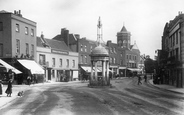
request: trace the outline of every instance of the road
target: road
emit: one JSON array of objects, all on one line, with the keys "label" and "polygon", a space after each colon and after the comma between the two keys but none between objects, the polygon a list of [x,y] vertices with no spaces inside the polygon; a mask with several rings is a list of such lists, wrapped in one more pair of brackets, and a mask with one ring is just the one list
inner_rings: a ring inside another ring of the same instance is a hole
[{"label": "road", "polygon": [[47,85],[32,86],[32,89],[26,91],[23,97],[18,98],[0,110],[0,115],[60,115],[184,115],[184,95],[175,93],[160,89],[156,88],[148,83],[144,83],[141,85],[137,85],[137,78],[126,78],[119,80],[113,80],[111,81],[113,88],[91,88],[87,87],[88,82],[59,83]]}]

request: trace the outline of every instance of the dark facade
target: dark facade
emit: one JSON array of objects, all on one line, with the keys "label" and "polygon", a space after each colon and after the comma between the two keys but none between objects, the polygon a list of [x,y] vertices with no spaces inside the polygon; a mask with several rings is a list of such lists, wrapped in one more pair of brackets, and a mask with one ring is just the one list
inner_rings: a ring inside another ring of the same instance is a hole
[{"label": "dark facade", "polygon": [[157,72],[161,77],[161,83],[163,83],[173,85],[177,87],[183,87],[184,83],[184,77],[183,79],[184,71],[184,31],[184,14],[181,12],[179,12],[179,13],[174,19],[169,22],[168,21],[165,25],[163,34],[162,39],[162,48],[158,53],[158,68],[162,71],[157,71]]}]

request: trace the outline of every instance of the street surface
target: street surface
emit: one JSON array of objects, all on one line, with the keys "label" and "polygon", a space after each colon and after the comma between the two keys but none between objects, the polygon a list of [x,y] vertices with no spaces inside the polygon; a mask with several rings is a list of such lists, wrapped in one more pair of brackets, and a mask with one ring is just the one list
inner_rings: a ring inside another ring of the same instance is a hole
[{"label": "street surface", "polygon": [[62,83],[50,84],[44,85],[32,86],[31,85],[32,89],[26,91],[23,97],[20,97],[4,107],[0,111],[0,115],[184,115],[184,95],[177,93],[167,91],[156,88],[150,84],[142,81],[143,85],[137,85],[137,78],[123,78],[125,79],[113,80],[111,81],[113,88],[91,88],[87,87],[88,82],[82,82]]}]

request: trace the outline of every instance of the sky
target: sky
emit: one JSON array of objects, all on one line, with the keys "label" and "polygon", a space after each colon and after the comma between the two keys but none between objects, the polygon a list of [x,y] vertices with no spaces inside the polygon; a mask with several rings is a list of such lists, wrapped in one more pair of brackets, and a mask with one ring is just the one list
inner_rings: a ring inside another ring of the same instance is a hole
[{"label": "sky", "polygon": [[173,19],[177,16],[179,11],[182,11],[184,14],[184,10],[183,3],[184,5],[184,0],[0,0],[0,10],[4,10],[12,13],[16,10],[20,10],[23,17],[33,21],[37,23],[37,36],[40,36],[43,31],[43,33],[45,38],[51,39],[57,35],[61,33],[61,28],[65,28],[69,30],[69,32],[75,34],[79,34],[81,38],[84,37],[96,41],[97,37],[97,23],[100,16],[102,24],[103,32],[103,41],[111,40],[113,43],[117,43],[117,32],[121,32],[120,31],[124,25],[131,34],[131,43],[132,45],[136,42],[141,54],[149,55],[153,60],[155,55],[155,50],[161,49],[161,38],[163,34],[163,30],[166,23]]}]

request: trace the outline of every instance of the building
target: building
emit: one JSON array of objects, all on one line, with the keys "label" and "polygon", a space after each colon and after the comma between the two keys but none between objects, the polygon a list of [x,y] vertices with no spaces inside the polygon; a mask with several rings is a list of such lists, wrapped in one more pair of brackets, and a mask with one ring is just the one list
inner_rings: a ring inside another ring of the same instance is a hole
[{"label": "building", "polygon": [[[130,44],[131,36],[130,32],[127,31],[124,25],[120,32],[117,33],[117,43],[113,43],[109,40],[106,45],[106,43],[102,41],[102,45],[106,47],[106,48],[109,52],[109,56],[110,68],[109,66],[110,71],[114,76],[115,78],[115,75],[120,74],[120,76],[126,76],[133,71],[134,72],[136,72],[140,70],[138,64],[139,66],[140,60],[140,52],[138,48],[136,43],[135,43],[132,45]],[[76,34],[71,34],[66,28],[62,28],[61,30],[61,34],[58,35],[53,38],[53,39],[61,41],[64,41],[66,44],[72,51],[80,53],[79,54],[79,61],[78,59],[79,65],[79,74],[85,74],[91,72],[91,59],[90,55],[92,51],[97,45],[97,41],[90,40],[84,37],[80,39],[80,35]],[[101,66],[100,60],[98,64],[99,68],[98,70],[100,73],[101,69],[100,64]]]},{"label": "building", "polygon": [[[26,80],[27,76],[29,76],[31,71],[32,76],[33,74],[43,74],[43,70],[36,62],[36,22],[30,20],[23,17],[20,10],[18,11],[14,11],[14,13],[9,12],[2,10],[4,11],[0,11],[0,58],[8,63],[21,71],[23,73],[16,79],[22,79],[18,81],[24,82],[22,81],[25,80]],[[33,66],[34,64],[34,67],[30,67]],[[28,63],[23,63],[26,62]],[[27,64],[29,63],[30,65]]]},{"label": "building", "polygon": [[60,41],[52,39],[45,39],[42,33],[41,37],[37,37],[37,59],[39,60],[39,64],[43,66],[45,68],[45,72],[46,78],[45,76],[46,81],[50,80],[51,81],[70,81],[78,79],[78,53],[76,52],[71,51],[71,49],[66,45],[64,41]]},{"label": "building", "polygon": [[[138,47],[135,41],[133,45],[131,45],[131,33],[127,31],[127,30],[124,25],[119,33],[118,31],[117,34],[117,44],[119,48],[120,53],[119,57],[120,61],[120,66],[119,70],[121,71],[120,74],[124,74],[121,76],[132,76],[133,73],[136,73],[140,71],[140,69],[138,65],[139,65],[140,61],[140,52]],[[127,68],[127,72],[126,70]]]},{"label": "building", "polygon": [[184,14],[181,12],[179,12],[179,13],[174,19],[169,22],[166,23],[164,29],[162,39],[162,48],[158,53],[158,60],[159,60],[158,64],[160,69],[158,70],[163,70],[157,72],[161,77],[161,83],[164,83],[172,85],[178,87],[183,87],[184,85],[184,77],[183,79],[184,71]]},{"label": "building", "polygon": [[0,12],[0,57],[3,58],[10,58],[17,57],[15,58],[25,57],[30,58],[36,61],[36,22],[30,20],[23,17],[20,10],[17,12],[18,11],[14,11],[14,13],[3,11]]}]

